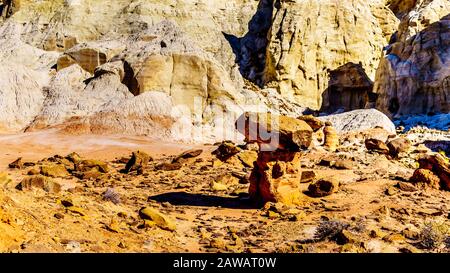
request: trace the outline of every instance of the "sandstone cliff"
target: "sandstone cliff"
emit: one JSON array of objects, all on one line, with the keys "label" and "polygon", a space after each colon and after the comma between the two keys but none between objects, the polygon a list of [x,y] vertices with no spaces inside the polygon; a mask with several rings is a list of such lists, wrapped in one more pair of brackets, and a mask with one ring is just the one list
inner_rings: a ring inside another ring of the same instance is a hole
[{"label": "sandstone cliff", "polygon": [[280,1],[274,14],[267,54],[266,68],[263,77],[266,84],[275,85],[283,96],[289,97],[305,106],[318,110],[322,104],[322,94],[329,86],[329,73],[350,62],[361,64],[369,78],[374,79],[376,69],[380,59],[380,53],[396,29],[397,19],[391,11],[384,5],[383,1],[363,1],[358,0],[346,1],[316,0],[312,1]]},{"label": "sandstone cliff", "polygon": [[[166,139],[191,140],[206,133],[209,141],[236,138],[226,134],[234,131],[234,119],[244,111],[264,111],[297,117],[307,110],[320,110],[329,113],[377,107],[387,113],[401,114],[448,111],[448,21],[449,3],[445,0],[422,1],[374,0],[369,1],[357,0],[338,1],[326,0],[233,0],[229,1],[209,0],[192,1],[188,0],[119,0],[115,1],[97,0],[6,0],[0,2],[0,56],[4,72],[1,91],[5,110],[0,116],[2,130],[11,131],[32,130],[56,127],[72,133],[81,132],[143,134]],[[24,113],[13,112],[15,108]]]},{"label": "sandstone cliff", "polygon": [[379,96],[376,107],[387,113],[398,116],[409,114],[448,112],[450,108],[450,10],[450,1],[420,1],[414,9],[402,18],[398,31],[384,52],[384,56],[378,69],[374,90]]}]

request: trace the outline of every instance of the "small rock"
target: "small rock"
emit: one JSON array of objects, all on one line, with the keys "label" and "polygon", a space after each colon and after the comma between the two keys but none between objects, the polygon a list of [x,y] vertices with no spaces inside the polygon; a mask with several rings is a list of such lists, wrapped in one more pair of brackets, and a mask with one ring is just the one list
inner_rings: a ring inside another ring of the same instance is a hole
[{"label": "small rock", "polygon": [[407,228],[402,231],[402,235],[406,238],[412,240],[418,240],[420,236],[420,233],[416,231],[414,231],[408,228]]},{"label": "small rock", "polygon": [[202,149],[193,149],[184,152],[177,156],[173,161],[174,162],[176,162],[191,158],[193,158],[197,157],[201,155],[203,151]]},{"label": "small rock", "polygon": [[300,183],[309,183],[313,182],[316,178],[316,173],[313,171],[302,171],[301,176]]},{"label": "small rock", "polygon": [[338,161],[337,159],[333,166],[335,167],[333,168],[345,170],[349,170],[353,169],[355,163],[352,161],[351,160],[339,159]]},{"label": "small rock", "polygon": [[32,176],[24,178],[16,187],[16,189],[21,190],[29,190],[32,188],[38,188],[42,189],[47,192],[52,193],[59,193],[61,190],[61,185],[58,183],[54,182],[51,178],[41,175],[34,175],[36,176]]},{"label": "small rock", "polygon": [[224,250],[226,247],[226,243],[223,239],[217,238],[215,238],[210,241],[210,247],[215,248],[220,250]]},{"label": "small rock", "polygon": [[378,238],[382,238],[386,236],[386,234],[380,230],[378,229],[372,229],[371,231],[370,229],[369,235],[370,237],[375,239]]},{"label": "small rock", "polygon": [[74,206],[74,202],[70,199],[61,199],[63,200],[59,200],[59,204],[60,202],[64,207],[68,208],[66,207],[70,207]]},{"label": "small rock", "polygon": [[27,175],[36,175],[40,174],[40,170],[36,169],[32,169],[28,171]]},{"label": "small rock", "polygon": [[235,185],[239,184],[239,178],[231,174],[228,174],[221,176],[217,179],[217,183],[223,184],[226,185]]},{"label": "small rock", "polygon": [[147,153],[140,151],[135,151],[137,152],[133,152],[131,157],[126,166],[124,170],[125,173],[130,173],[128,172],[135,171],[142,172],[142,171],[147,165],[149,161],[153,160]]},{"label": "small rock", "polygon": [[442,189],[450,191],[450,164],[448,158],[439,154],[435,154],[433,155],[427,155],[419,158],[418,162],[421,169],[426,169],[431,170],[434,174],[440,178],[440,183]]},{"label": "small rock", "polygon": [[323,121],[311,115],[304,115],[297,118],[297,119],[305,121],[315,132],[322,128],[325,124]]},{"label": "small rock", "polygon": [[401,153],[407,153],[410,151],[411,147],[411,142],[409,139],[403,138],[398,138],[389,142],[387,145],[389,149],[389,153],[394,157],[399,157],[397,156]]},{"label": "small rock", "polygon": [[9,168],[14,169],[21,169],[25,166],[24,165],[22,161],[22,157],[19,158],[13,162],[8,165]]},{"label": "small rock", "polygon": [[241,152],[242,150],[233,143],[228,141],[223,141],[216,150],[211,153],[216,156],[219,159],[223,161],[225,161],[231,157]]},{"label": "small rock", "polygon": [[392,186],[387,188],[385,193],[387,194],[385,195],[391,196],[395,195],[399,192],[398,189]]},{"label": "small rock", "polygon": [[219,183],[212,181],[211,184],[211,189],[214,191],[226,191],[228,190],[228,186],[224,184],[220,183]]},{"label": "small rock", "polygon": [[81,216],[85,216],[86,214],[84,210],[82,208],[74,206],[68,206],[70,207],[66,207],[67,211],[69,211],[73,213],[77,214]]},{"label": "small rock", "polygon": [[158,170],[169,171],[173,171],[178,170],[182,168],[182,164],[178,162],[165,162],[158,164],[155,168]]},{"label": "small rock", "polygon": [[365,145],[368,150],[384,154],[388,154],[389,153],[389,149],[387,145],[383,142],[381,140],[375,139],[366,139],[365,141]]},{"label": "small rock", "polygon": [[47,165],[41,166],[40,173],[45,176],[56,178],[57,177],[65,177],[69,175],[69,173],[65,167],[64,165],[58,164],[53,164],[51,165]]},{"label": "small rock", "polygon": [[255,163],[258,157],[258,153],[255,151],[243,151],[238,154],[238,157],[244,165],[244,166],[249,167],[254,167],[254,161]]},{"label": "small rock", "polygon": [[313,197],[325,197],[337,192],[339,188],[339,181],[331,177],[329,178],[321,179],[317,181],[310,184],[308,188],[308,194]]},{"label": "small rock", "polygon": [[173,220],[172,220],[167,216],[163,214],[154,208],[146,207],[147,208],[142,208],[139,212],[140,217],[145,220],[150,220],[156,224],[156,225],[162,229],[172,231],[176,230],[176,226]]},{"label": "small rock", "polygon": [[109,172],[109,168],[108,164],[102,161],[98,160],[83,160],[81,161],[76,163],[75,166],[75,170],[79,172],[85,172],[89,171],[93,169],[97,169],[100,172],[104,173],[108,173]]},{"label": "small rock", "polygon": [[64,217],[64,215],[60,213],[55,213],[54,216],[56,219],[63,219]]},{"label": "small rock", "polygon": [[414,192],[418,190],[413,184],[405,182],[400,182],[399,181],[398,186],[402,191],[410,192]]},{"label": "small rock", "polygon": [[87,180],[92,179],[96,179],[105,174],[101,172],[100,172],[98,168],[92,168],[92,169],[82,172],[74,172],[73,175],[78,178],[80,179]]},{"label": "small rock", "polygon": [[82,159],[80,155],[74,152],[71,153],[65,157],[67,159],[73,163],[75,163],[75,164],[81,161]]},{"label": "small rock", "polygon": [[358,242],[355,236],[349,231],[345,229],[344,229],[336,235],[335,240],[337,244],[342,245]]},{"label": "small rock", "polygon": [[383,236],[383,240],[390,243],[401,242],[405,241],[406,240],[404,236],[401,234],[391,234],[389,235],[388,235],[384,237]]}]

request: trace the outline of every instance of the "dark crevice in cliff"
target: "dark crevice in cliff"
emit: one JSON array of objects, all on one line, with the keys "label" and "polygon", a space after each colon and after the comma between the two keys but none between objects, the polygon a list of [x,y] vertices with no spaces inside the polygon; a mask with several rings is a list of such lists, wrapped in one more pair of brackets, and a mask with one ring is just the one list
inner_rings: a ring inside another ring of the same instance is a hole
[{"label": "dark crevice in cliff", "polygon": [[0,17],[7,18],[11,17],[18,9],[19,7],[19,5],[17,1],[7,0],[0,1]]},{"label": "dark crevice in cliff", "polygon": [[367,108],[372,108],[376,102],[378,96],[373,91],[373,83],[368,76],[361,64],[362,63],[357,64],[350,62],[329,72],[330,79],[328,83],[328,87],[323,94],[323,105],[321,111],[329,113],[333,113],[337,111],[348,111]]},{"label": "dark crevice in cliff", "polygon": [[248,24],[248,32],[242,37],[237,37],[231,34],[223,33],[225,37],[230,44],[236,57],[236,62],[239,66],[240,71],[243,77],[261,87],[264,84],[263,79],[266,62],[266,53],[269,40],[268,36],[272,26],[272,19],[275,6],[279,5],[278,0],[274,4],[274,0],[260,0],[257,11]]}]

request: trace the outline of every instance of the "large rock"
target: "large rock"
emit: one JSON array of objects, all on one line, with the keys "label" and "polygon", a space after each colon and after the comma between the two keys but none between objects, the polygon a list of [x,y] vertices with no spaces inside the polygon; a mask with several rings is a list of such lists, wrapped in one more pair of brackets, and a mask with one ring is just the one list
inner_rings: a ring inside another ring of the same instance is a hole
[{"label": "large rock", "polygon": [[275,115],[268,113],[252,113],[246,112],[236,122],[236,129],[243,134],[247,142],[252,143],[258,142],[263,150],[274,150],[278,149],[296,151],[307,148],[311,145],[313,130],[305,121],[289,117]]},{"label": "large rock", "polygon": [[329,72],[338,68],[350,62],[357,63],[361,62],[363,69],[370,79],[374,80],[382,49],[388,42],[390,37],[395,31],[398,21],[394,14],[385,5],[385,0],[374,0],[370,1],[362,0],[339,1],[327,0],[308,0],[304,1],[274,1],[276,4],[273,13],[272,26],[268,35],[269,39],[267,51],[266,66],[263,82],[267,84],[275,85],[283,96],[290,97],[302,105],[317,110],[322,107],[322,94],[329,86]]},{"label": "large rock", "polygon": [[441,187],[446,190],[450,190],[450,164],[440,155],[427,155],[419,159],[419,164],[421,169],[424,169],[432,171],[435,175],[439,177],[440,181]]},{"label": "large rock", "polygon": [[79,44],[71,48],[58,58],[57,65],[57,69],[60,70],[65,68],[71,65],[76,63],[89,73],[93,74],[96,68],[101,65],[109,61],[115,56],[125,50],[125,46],[122,42],[111,40],[106,41],[98,42],[91,42],[87,43]]},{"label": "large rock", "polygon": [[18,131],[22,130],[28,126],[39,112],[42,106],[44,99],[44,95],[42,91],[43,85],[47,76],[43,73],[37,72],[20,64],[0,62],[0,131]]},{"label": "large rock", "polygon": [[128,90],[126,86],[121,83],[119,75],[109,73],[100,75],[92,79],[86,84],[86,81],[89,77],[89,73],[84,70],[77,64],[73,64],[57,73],[52,79],[48,88],[47,95],[40,108],[42,108],[33,121],[29,129],[38,129],[66,122],[72,118],[89,116],[108,107],[115,107],[128,98],[134,97]]},{"label": "large rock", "polygon": [[361,131],[377,127],[380,127],[392,133],[396,133],[395,126],[391,120],[384,114],[374,109],[364,109],[362,110],[356,110],[339,114],[336,114],[320,117],[321,120],[331,122],[337,131],[340,133],[344,132]]},{"label": "large rock", "polygon": [[42,175],[36,175],[34,176],[30,176],[23,179],[16,187],[16,189],[21,190],[30,190],[33,188],[38,188],[50,193],[59,193],[61,190],[61,185],[50,178]]},{"label": "large rock", "polygon": [[450,84],[450,2],[446,0],[435,0],[433,1],[418,1],[417,6],[403,18],[398,31],[385,51],[377,72],[374,90],[379,96],[377,103],[377,108],[390,115],[399,116],[407,114],[424,114],[440,112],[448,112],[450,108],[450,98],[449,94]]}]

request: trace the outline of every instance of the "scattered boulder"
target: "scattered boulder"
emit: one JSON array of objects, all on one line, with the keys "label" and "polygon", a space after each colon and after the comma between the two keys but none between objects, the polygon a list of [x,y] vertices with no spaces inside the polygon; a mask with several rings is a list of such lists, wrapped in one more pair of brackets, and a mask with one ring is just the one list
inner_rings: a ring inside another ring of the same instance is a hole
[{"label": "scattered boulder", "polygon": [[42,189],[47,192],[52,193],[59,193],[61,190],[61,186],[59,183],[55,182],[50,178],[42,175],[34,175],[36,176],[32,176],[24,178],[16,187],[16,189],[21,190],[29,190],[33,188],[38,188]]},{"label": "scattered boulder", "polygon": [[297,118],[298,119],[304,121],[312,128],[314,132],[316,132],[320,129],[325,126],[325,123],[321,120],[318,118],[311,115],[304,115]]},{"label": "scattered boulder", "polygon": [[74,172],[73,175],[78,178],[84,180],[96,179],[105,174],[101,172],[96,168],[92,168],[92,169],[82,172]]},{"label": "scattered boulder", "polygon": [[280,116],[269,113],[253,113],[247,112],[242,114],[236,122],[236,129],[245,136],[246,143],[259,143],[262,150],[272,151],[278,149],[282,150],[299,151],[310,147],[312,140],[313,130],[305,121],[285,116]]},{"label": "scattered boulder", "polygon": [[340,182],[335,179],[330,177],[330,178],[321,179],[317,181],[310,184],[308,188],[308,194],[313,197],[323,197],[328,196],[338,191]]},{"label": "scattered boulder", "polygon": [[22,157],[19,158],[13,162],[8,165],[9,168],[14,169],[21,169],[25,166],[24,165],[22,161]]},{"label": "scattered boulder", "polygon": [[225,185],[235,185],[239,184],[240,179],[234,175],[232,174],[226,174],[222,176],[221,176],[217,179],[217,183],[219,183]]},{"label": "scattered boulder", "polygon": [[398,138],[388,142],[387,147],[388,145],[390,155],[394,157],[398,157],[400,153],[407,153],[410,151],[411,147],[411,142],[409,139],[403,138]]},{"label": "scattered boulder", "polygon": [[146,207],[147,208],[142,208],[139,212],[140,217],[145,220],[149,220],[162,229],[170,231],[174,231],[176,230],[176,226],[174,221],[167,216],[155,209],[154,208]]},{"label": "scattered boulder", "polygon": [[108,173],[109,171],[109,167],[107,163],[99,160],[81,160],[81,161],[75,164],[75,170],[78,172],[85,172],[89,171],[93,169],[97,169],[99,172],[104,173]]},{"label": "scattered boulder", "polygon": [[27,175],[36,175],[40,174],[40,170],[38,169],[32,169],[28,171]]},{"label": "scattered boulder", "polygon": [[183,165],[179,162],[164,162],[159,164],[155,167],[157,170],[168,171],[173,171],[181,169]]},{"label": "scattered boulder", "polygon": [[195,158],[201,155],[203,151],[202,149],[192,149],[187,151],[186,151],[177,156],[173,161],[174,162],[182,161],[191,158]]},{"label": "scattered boulder", "polygon": [[256,151],[246,150],[247,151],[242,151],[242,152],[238,154],[238,157],[244,165],[244,166],[249,167],[253,167],[258,157],[258,153]]},{"label": "scattered boulder", "polygon": [[216,150],[212,152],[212,154],[222,161],[226,161],[227,160],[233,156],[241,152],[243,150],[242,149],[238,147],[233,143],[229,141],[223,141]]},{"label": "scattered boulder", "polygon": [[148,162],[152,160],[152,159],[147,153],[140,151],[135,151],[137,152],[133,152],[131,157],[126,166],[124,170],[125,174],[133,171],[137,171],[138,173],[142,173],[142,170],[147,166]]},{"label": "scattered boulder", "polygon": [[347,132],[366,131],[364,130],[372,129],[378,127],[383,128],[392,134],[396,134],[396,129],[394,124],[386,115],[379,111],[375,109],[362,109],[360,110],[356,110],[339,114],[335,114],[321,117],[319,118],[323,121],[327,121],[331,122],[336,129],[339,134]]},{"label": "scattered boulder", "polygon": [[301,176],[300,183],[309,183],[313,182],[316,178],[317,175],[316,174],[314,171],[310,170],[311,171],[303,171],[301,172]]},{"label": "scattered boulder", "polygon": [[435,154],[437,155],[427,155],[419,159],[419,164],[421,169],[426,169],[432,171],[435,175],[439,177],[441,186],[444,190],[450,190],[450,168],[449,163],[439,154]]},{"label": "scattered boulder", "polygon": [[384,154],[388,154],[390,150],[386,144],[380,140],[376,139],[366,139],[365,141],[365,145],[368,150],[371,151],[380,153]]},{"label": "scattered boulder", "polygon": [[412,177],[410,178],[410,182],[414,182],[413,183],[425,188],[426,187],[434,188],[435,189],[439,189],[440,187],[440,178],[436,175],[430,170],[426,169],[417,169],[414,173]]},{"label": "scattered boulder", "polygon": [[75,164],[81,161],[82,159],[80,155],[74,152],[73,152],[69,154],[65,157],[65,158],[71,162]]},{"label": "scattered boulder", "polygon": [[344,170],[349,170],[353,169],[355,163],[351,160],[345,159],[340,159],[336,160],[333,166],[334,168]]},{"label": "scattered boulder", "polygon": [[65,177],[69,175],[69,173],[65,167],[64,165],[58,164],[48,164],[50,165],[45,165],[41,166],[40,171],[41,174],[45,176],[56,178],[57,177]]},{"label": "scattered boulder", "polygon": [[399,182],[398,185],[399,189],[406,192],[414,192],[418,190],[414,185],[414,184],[409,183],[405,182]]}]

